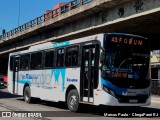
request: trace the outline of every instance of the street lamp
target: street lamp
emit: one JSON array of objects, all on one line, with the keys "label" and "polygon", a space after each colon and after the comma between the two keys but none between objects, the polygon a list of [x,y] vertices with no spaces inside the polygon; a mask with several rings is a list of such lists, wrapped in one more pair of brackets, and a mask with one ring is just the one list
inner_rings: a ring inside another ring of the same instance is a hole
[{"label": "street lamp", "polygon": [[20,18],[20,8],[21,10],[20,6],[21,8],[20,3],[21,5],[20,1],[21,0],[19,0],[18,7],[19,5],[18,10],[18,26],[19,28]]}]

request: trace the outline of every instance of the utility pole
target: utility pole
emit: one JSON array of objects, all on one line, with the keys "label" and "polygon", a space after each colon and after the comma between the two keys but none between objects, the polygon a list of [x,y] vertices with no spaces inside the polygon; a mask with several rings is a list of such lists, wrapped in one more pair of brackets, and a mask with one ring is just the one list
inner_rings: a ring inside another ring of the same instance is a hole
[{"label": "utility pole", "polygon": [[20,20],[20,8],[21,10],[20,6],[21,8],[20,3],[21,5],[20,1],[21,0],[17,1],[19,2],[18,5],[18,26],[19,28]]}]

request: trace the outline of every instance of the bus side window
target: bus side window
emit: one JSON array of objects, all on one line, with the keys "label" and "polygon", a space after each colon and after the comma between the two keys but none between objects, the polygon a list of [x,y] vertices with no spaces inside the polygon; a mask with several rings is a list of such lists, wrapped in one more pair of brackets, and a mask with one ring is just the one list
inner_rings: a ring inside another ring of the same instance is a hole
[{"label": "bus side window", "polygon": [[78,51],[73,51],[72,56],[72,66],[77,66],[78,64]]},{"label": "bus side window", "polygon": [[45,54],[45,66],[46,68],[50,67],[54,67],[54,51],[53,50],[51,51],[46,51]]},{"label": "bus side window", "polygon": [[65,63],[66,68],[67,67],[71,66],[72,62],[72,53],[71,52],[67,52],[66,54]]},{"label": "bus side window", "polygon": [[22,70],[29,69],[30,58],[30,54],[25,54],[27,55],[22,55],[20,61],[20,69]]},{"label": "bus side window", "polygon": [[66,67],[73,66],[77,66],[78,64],[78,48],[80,47],[76,46],[74,46],[66,48],[66,52],[65,61],[65,65]]},{"label": "bus side window", "polygon": [[20,59],[20,70],[23,70],[24,68],[24,55],[22,55]]},{"label": "bus side window", "polygon": [[13,71],[13,63],[14,57],[10,57],[10,70]]},{"label": "bus side window", "polygon": [[32,53],[31,56],[31,63],[30,67],[31,69],[35,69],[36,67],[36,60],[37,54],[36,53]]},{"label": "bus side window", "polygon": [[59,67],[64,67],[64,48],[60,48],[62,49],[58,49],[57,52],[57,59],[56,66]]},{"label": "bus side window", "polygon": [[30,54],[28,54],[27,56],[26,54],[25,65],[25,69],[29,69],[30,65]]},{"label": "bus side window", "polygon": [[42,52],[38,52],[37,55],[37,61],[36,68],[38,69],[42,68]]},{"label": "bus side window", "polygon": [[33,69],[38,69],[42,68],[42,52],[37,52],[39,53],[32,53],[31,56],[31,64],[30,68]]}]

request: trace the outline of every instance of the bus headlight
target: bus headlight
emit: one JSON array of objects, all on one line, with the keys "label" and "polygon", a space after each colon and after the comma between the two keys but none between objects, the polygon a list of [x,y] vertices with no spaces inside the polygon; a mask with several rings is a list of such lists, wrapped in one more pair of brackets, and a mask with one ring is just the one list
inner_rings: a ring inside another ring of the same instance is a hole
[{"label": "bus headlight", "polygon": [[108,88],[103,85],[103,90],[108,93],[110,93]]},{"label": "bus headlight", "polygon": [[110,89],[103,85],[102,87],[104,91],[113,96],[114,97],[116,97],[116,95],[114,91]]},{"label": "bus headlight", "polygon": [[113,95],[111,96],[116,97],[116,95],[114,91],[110,90],[110,95]]}]

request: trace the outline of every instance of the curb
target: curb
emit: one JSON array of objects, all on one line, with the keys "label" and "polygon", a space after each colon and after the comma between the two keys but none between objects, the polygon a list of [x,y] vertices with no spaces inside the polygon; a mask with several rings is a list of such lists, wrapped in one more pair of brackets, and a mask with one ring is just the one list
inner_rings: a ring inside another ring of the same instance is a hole
[{"label": "curb", "polygon": [[151,101],[151,103],[159,103],[160,105],[160,101],[153,101],[155,100]]}]

